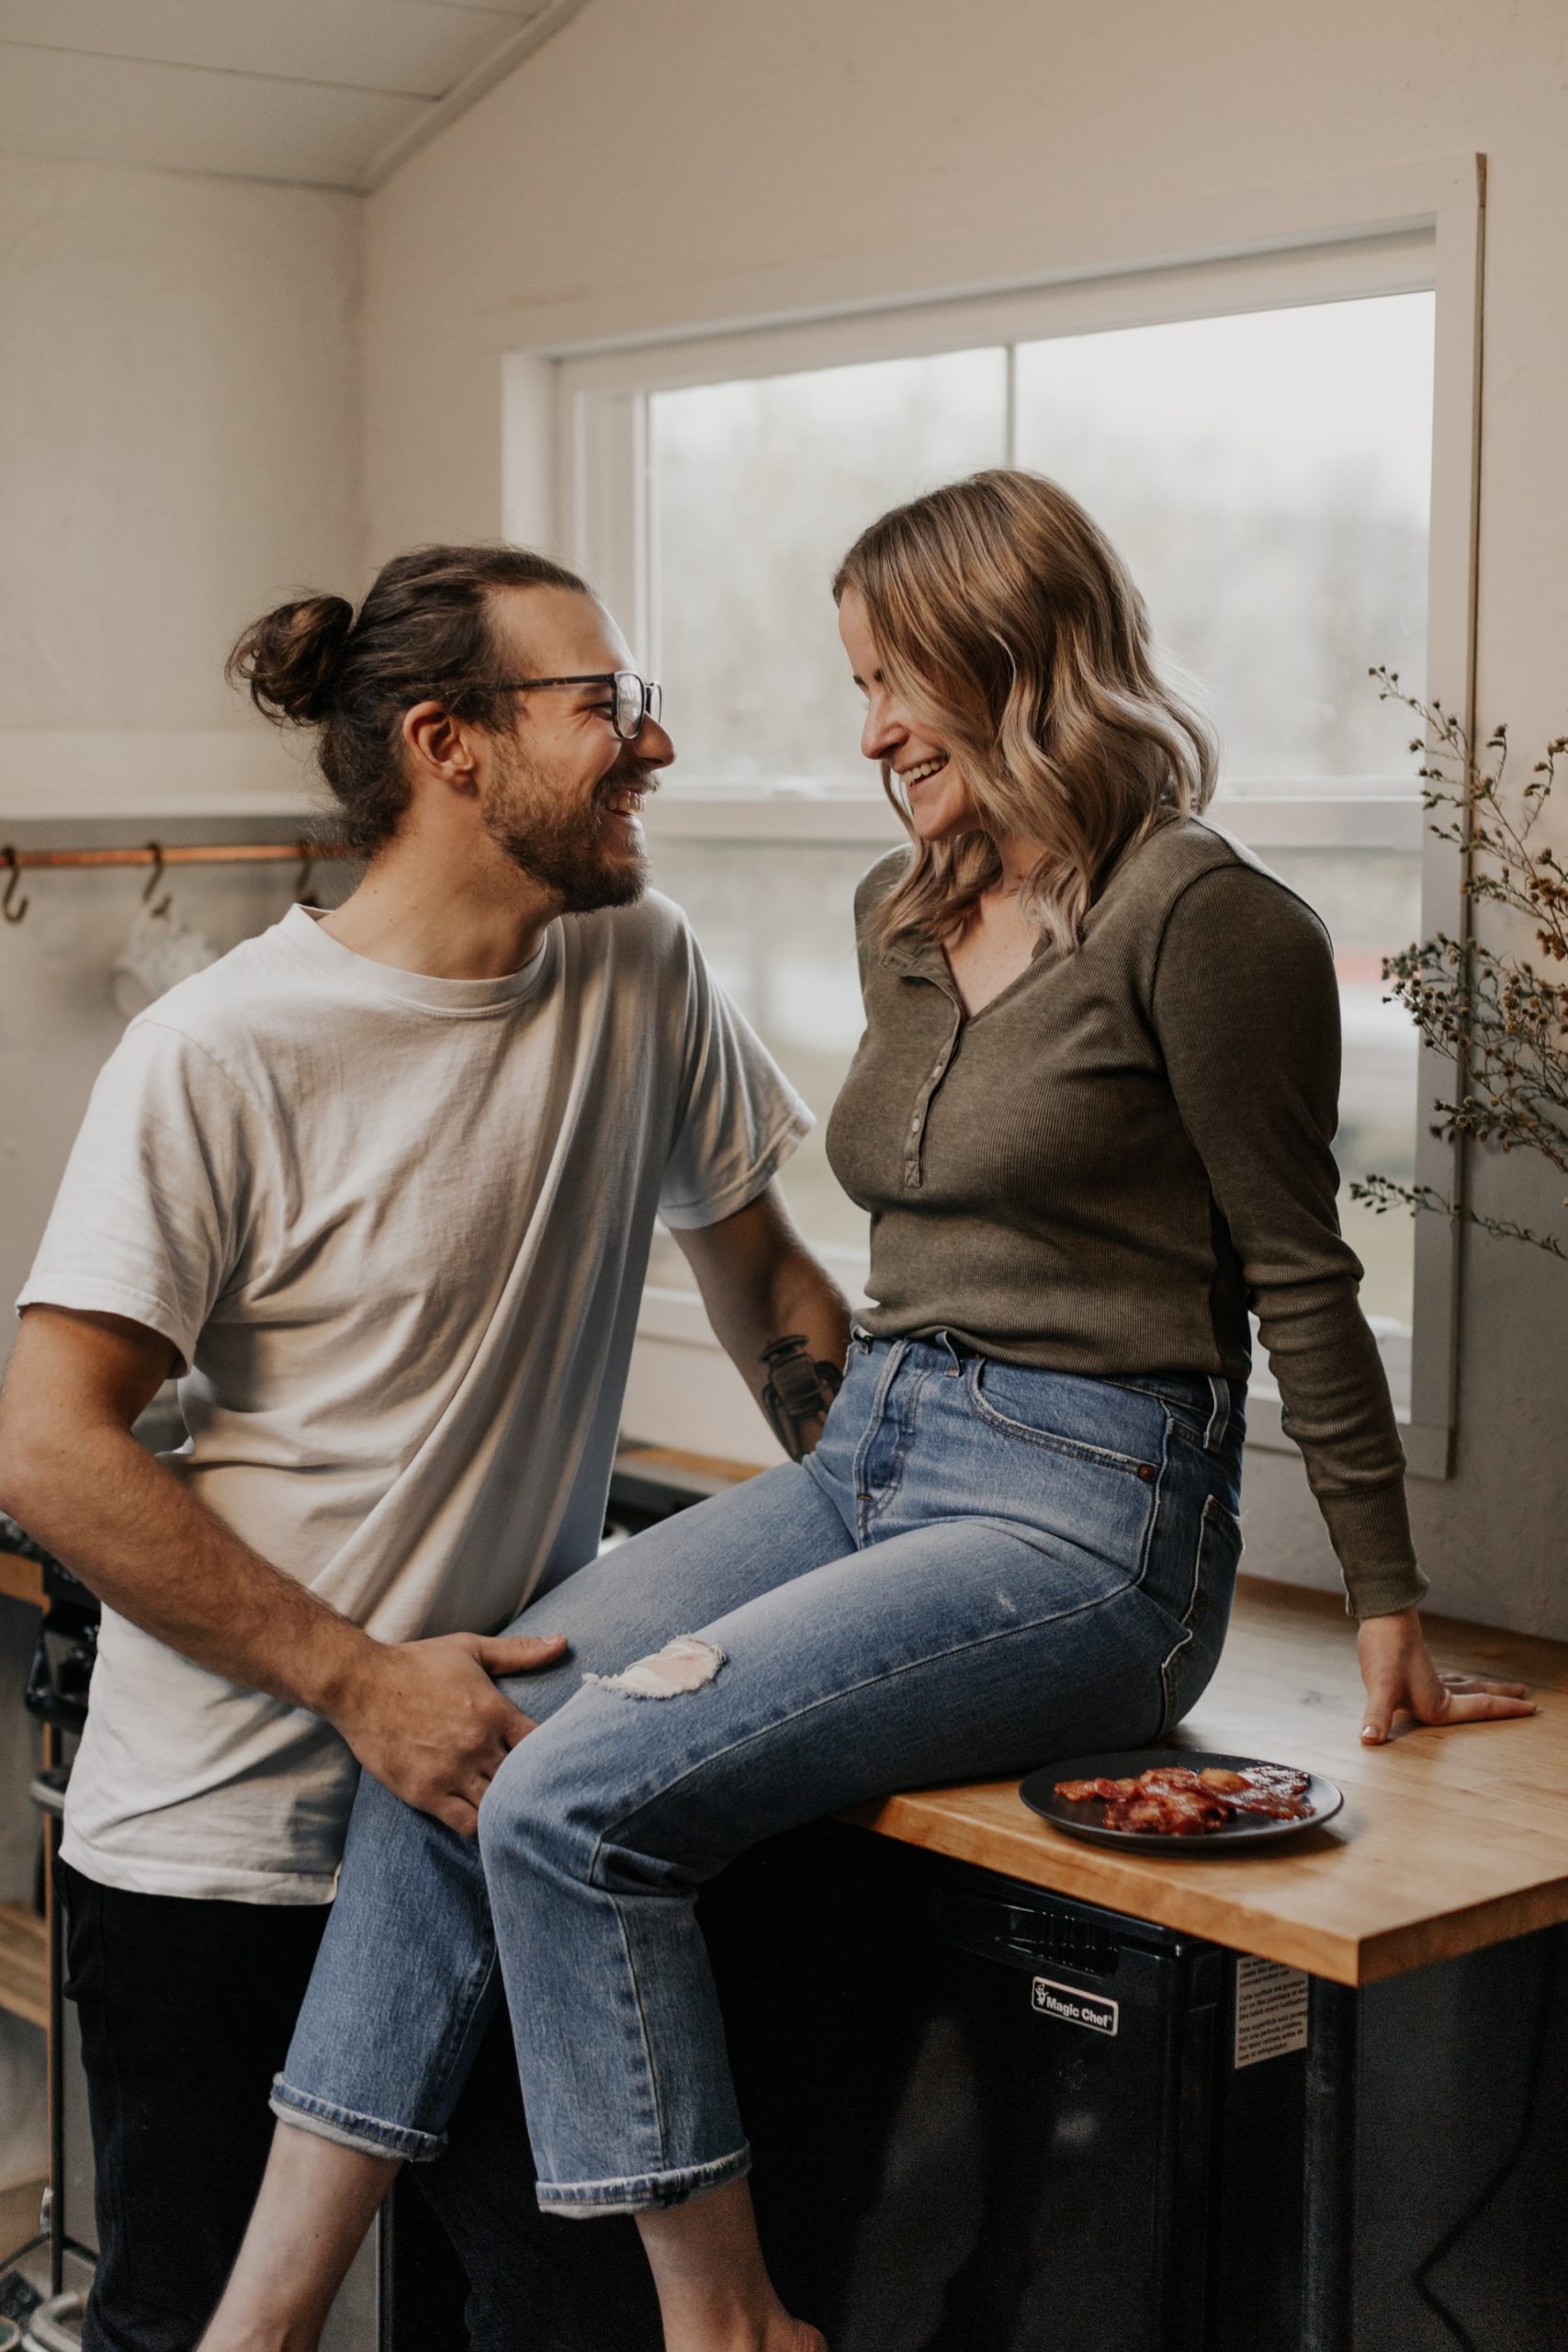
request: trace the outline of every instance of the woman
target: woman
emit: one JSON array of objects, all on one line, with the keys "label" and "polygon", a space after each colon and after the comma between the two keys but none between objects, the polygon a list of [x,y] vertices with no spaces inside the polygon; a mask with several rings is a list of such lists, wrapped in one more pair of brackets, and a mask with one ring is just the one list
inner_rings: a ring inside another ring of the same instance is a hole
[{"label": "woman", "polygon": [[1443,1687],[1424,1646],[1393,1414],[1333,1205],[1338,1005],[1327,937],[1309,908],[1199,817],[1215,781],[1209,736],[1155,672],[1143,605],[1114,551],[1073,499],[1038,477],[992,471],[886,514],[850,550],[835,584],[841,637],[868,707],[863,738],[911,836],[865,878],[856,906],[867,1029],[829,1129],[834,1170],[873,1218],[872,1295],[817,1452],[651,1532],[573,1577],[519,1625],[568,1635],[570,1655],[519,1691],[538,1725],[499,1770],[479,1814],[493,1944],[474,1849],[364,1781],[333,1919],[275,2103],[282,2129],[251,2233],[204,2352],[312,2346],[335,2282],[400,2160],[434,2154],[503,1975],[546,2210],[637,2213],[671,2352],[807,2352],[822,2339],[777,2303],[759,2251],[744,2178],[749,2160],[693,1898],[725,1861],[765,1836],[904,1784],[1015,1773],[1052,1756],[1157,1741],[1195,1702],[1216,1666],[1235,1582],[1248,1306],[1259,1325],[1360,1620],[1371,1740],[1402,1704],[1425,1722],[1522,1711],[1514,1685]]}]

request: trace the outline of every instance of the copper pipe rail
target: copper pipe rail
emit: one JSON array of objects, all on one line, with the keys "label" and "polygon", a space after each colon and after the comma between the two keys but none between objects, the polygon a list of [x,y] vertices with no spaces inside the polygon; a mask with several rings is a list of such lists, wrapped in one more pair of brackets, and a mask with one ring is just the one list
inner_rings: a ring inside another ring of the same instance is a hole
[{"label": "copper pipe rail", "polygon": [[[314,865],[349,857],[354,854],[344,844],[333,842],[314,842],[303,838],[291,842],[163,845],[153,841],[141,846],[65,849],[17,849],[10,843],[0,848],[0,866],[6,874],[0,912],[11,925],[23,921],[31,900],[17,894],[21,873],[28,870],[60,868],[103,868],[149,866],[153,869],[144,895],[152,904],[165,867],[176,865],[227,865],[295,863],[299,868],[299,893],[302,893]],[[153,910],[165,911],[169,900],[164,899]]]},{"label": "copper pipe rail", "polygon": [[314,843],[301,840],[277,842],[176,845],[163,847],[154,843],[132,847],[17,850],[10,847],[0,848],[0,864],[10,871],[46,868],[284,863],[324,863],[354,854],[344,844],[333,842]]}]

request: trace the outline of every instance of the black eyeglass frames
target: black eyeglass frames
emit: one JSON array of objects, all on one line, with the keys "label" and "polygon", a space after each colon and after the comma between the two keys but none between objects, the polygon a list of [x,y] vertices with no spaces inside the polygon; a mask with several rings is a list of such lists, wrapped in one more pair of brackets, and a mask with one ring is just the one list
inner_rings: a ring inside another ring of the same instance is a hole
[{"label": "black eyeglass frames", "polygon": [[502,691],[527,691],[574,686],[599,685],[611,692],[611,719],[616,734],[624,741],[634,741],[647,721],[659,722],[662,701],[661,684],[645,680],[631,670],[499,682]]}]

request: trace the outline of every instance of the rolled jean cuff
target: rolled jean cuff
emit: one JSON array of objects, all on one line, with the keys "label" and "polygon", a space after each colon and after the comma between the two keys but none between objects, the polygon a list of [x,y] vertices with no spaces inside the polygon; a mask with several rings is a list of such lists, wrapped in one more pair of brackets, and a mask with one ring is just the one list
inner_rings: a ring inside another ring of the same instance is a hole
[{"label": "rolled jean cuff", "polygon": [[751,2168],[751,2151],[745,2143],[738,2152],[706,2164],[669,2173],[575,2183],[537,2183],[537,2202],[542,2211],[568,2218],[586,2218],[666,2209],[746,2176]]},{"label": "rolled jean cuff", "polygon": [[355,2112],[293,2088],[279,2075],[274,2078],[269,2104],[272,2113],[281,2120],[312,2132],[317,2135],[374,2156],[421,2162],[431,2161],[445,2152],[446,2134],[434,2134]]}]

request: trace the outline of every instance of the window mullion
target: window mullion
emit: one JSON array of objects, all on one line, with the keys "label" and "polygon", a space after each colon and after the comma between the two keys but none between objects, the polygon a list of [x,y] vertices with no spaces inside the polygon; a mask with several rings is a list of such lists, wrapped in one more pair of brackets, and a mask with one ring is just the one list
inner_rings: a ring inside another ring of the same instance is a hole
[{"label": "window mullion", "polygon": [[640,413],[637,429],[637,498],[640,521],[640,621],[634,648],[646,664],[648,676],[661,680],[663,675],[661,600],[661,582],[659,562],[658,474],[655,442],[655,411],[651,393],[645,389],[638,395]]},{"label": "window mullion", "polygon": [[627,630],[636,649],[647,644],[649,624],[649,533],[648,392],[640,390],[567,391],[565,397],[572,403],[569,441],[571,463],[568,492],[569,561],[590,581]]}]

